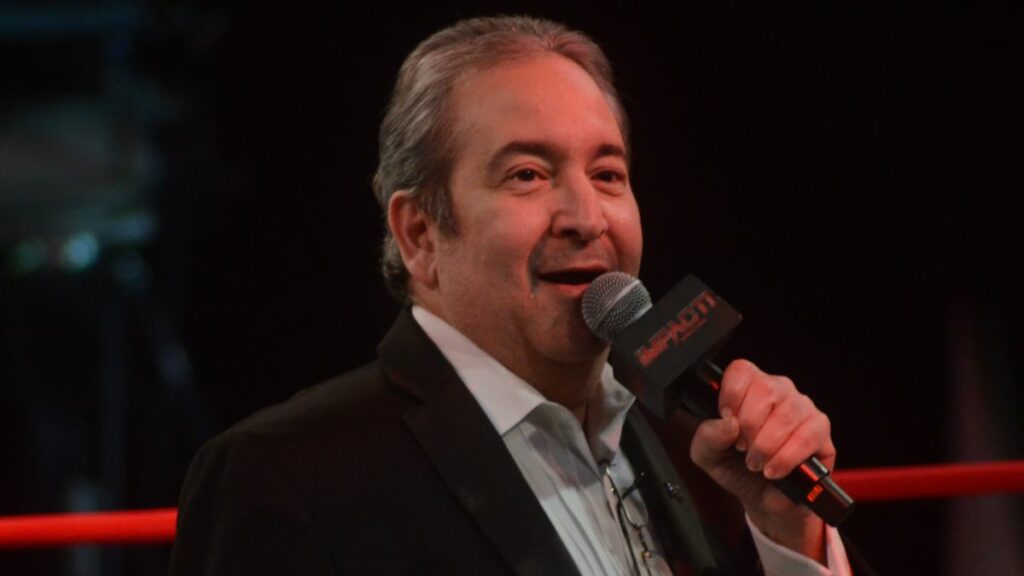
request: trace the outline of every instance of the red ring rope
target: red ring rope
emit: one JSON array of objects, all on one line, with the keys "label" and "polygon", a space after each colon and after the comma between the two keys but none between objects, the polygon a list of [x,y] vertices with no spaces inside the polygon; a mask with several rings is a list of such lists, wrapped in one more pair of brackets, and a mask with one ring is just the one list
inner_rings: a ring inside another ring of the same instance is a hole
[{"label": "red ring rope", "polygon": [[177,510],[173,508],[133,511],[42,515],[0,517],[0,549],[48,546],[59,546],[88,543],[97,544],[145,544],[170,543],[174,539]]},{"label": "red ring rope", "polygon": [[[1015,461],[846,470],[834,473],[836,481],[855,499],[862,502],[929,498],[938,498],[1006,492],[1011,493],[1024,493],[1024,460]],[[87,544],[167,544],[174,540],[177,510],[172,508],[133,511],[0,517],[0,549]]]},{"label": "red ring rope", "polygon": [[1024,493],[1024,460],[1013,461],[958,464],[927,465],[906,467],[856,469],[834,472],[834,480],[856,500],[869,501],[939,498],[1007,492]]}]

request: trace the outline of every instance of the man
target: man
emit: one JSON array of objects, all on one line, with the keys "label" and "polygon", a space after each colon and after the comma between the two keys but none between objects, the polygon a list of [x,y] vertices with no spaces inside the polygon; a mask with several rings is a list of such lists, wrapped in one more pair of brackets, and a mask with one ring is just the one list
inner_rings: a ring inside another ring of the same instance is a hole
[{"label": "man", "polygon": [[754,540],[746,557],[723,549],[705,528],[660,445],[606,365],[608,350],[583,324],[578,301],[591,280],[610,269],[638,274],[642,245],[638,210],[630,185],[626,118],[613,87],[606,58],[591,40],[556,24],[521,17],[465,20],[428,38],[403,64],[381,132],[381,159],[374,187],[389,222],[382,263],[389,288],[409,304],[380,345],[377,362],[310,389],[237,425],[205,446],[192,465],[183,493],[171,574],[656,574],[723,573],[850,574],[842,542],[819,519],[781,494],[771,483],[813,454],[831,467],[835,458],[827,418],[785,378],[766,375],[747,361],[732,362],[723,376],[720,408],[723,418],[702,423],[692,441],[691,457],[716,483],[741,501]]}]

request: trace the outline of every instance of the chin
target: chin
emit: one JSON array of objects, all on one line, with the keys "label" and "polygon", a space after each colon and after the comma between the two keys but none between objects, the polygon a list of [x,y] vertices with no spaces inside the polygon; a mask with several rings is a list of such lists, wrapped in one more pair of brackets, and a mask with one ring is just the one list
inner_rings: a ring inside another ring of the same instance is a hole
[{"label": "chin", "polygon": [[549,346],[549,357],[565,363],[581,363],[599,361],[603,363],[606,359],[609,347],[608,343],[602,341],[592,334],[589,329],[584,328],[583,330],[570,330],[568,334],[557,338]]}]

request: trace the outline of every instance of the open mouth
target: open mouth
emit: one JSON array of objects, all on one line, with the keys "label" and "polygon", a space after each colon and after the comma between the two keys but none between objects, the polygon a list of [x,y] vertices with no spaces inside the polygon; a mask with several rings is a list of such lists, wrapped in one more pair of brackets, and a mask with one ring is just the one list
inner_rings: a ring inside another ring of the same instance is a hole
[{"label": "open mouth", "polygon": [[568,270],[564,271],[558,271],[538,274],[537,277],[544,282],[569,285],[585,285],[590,283],[604,272],[601,270]]}]

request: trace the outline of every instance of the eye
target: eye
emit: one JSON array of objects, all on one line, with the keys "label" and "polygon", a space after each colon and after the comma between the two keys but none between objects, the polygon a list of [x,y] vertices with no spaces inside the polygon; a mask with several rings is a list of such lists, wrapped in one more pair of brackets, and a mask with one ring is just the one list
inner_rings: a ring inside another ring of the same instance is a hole
[{"label": "eye", "polygon": [[540,174],[536,170],[528,168],[518,170],[511,174],[509,178],[511,180],[519,182],[534,182],[540,178]]},{"label": "eye", "polygon": [[624,170],[613,168],[602,169],[595,172],[592,177],[595,181],[605,185],[609,185],[617,189],[626,185],[628,178],[627,174]]}]

